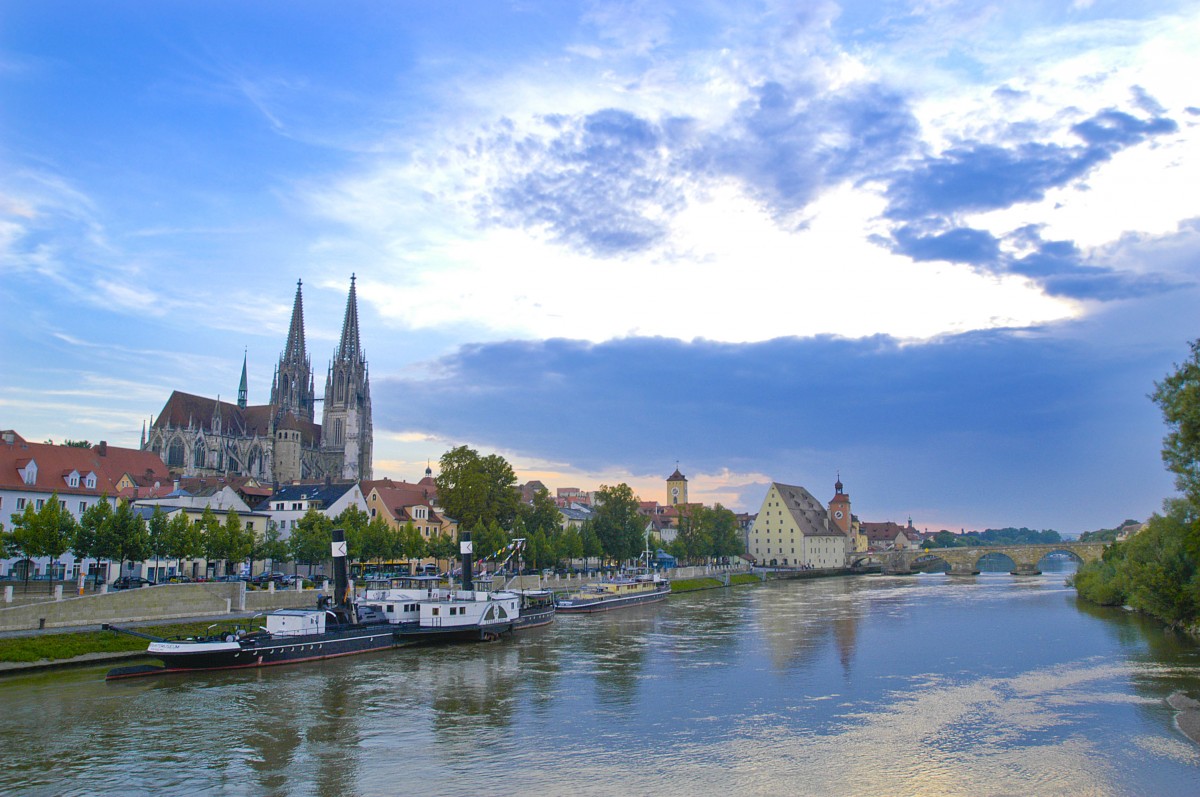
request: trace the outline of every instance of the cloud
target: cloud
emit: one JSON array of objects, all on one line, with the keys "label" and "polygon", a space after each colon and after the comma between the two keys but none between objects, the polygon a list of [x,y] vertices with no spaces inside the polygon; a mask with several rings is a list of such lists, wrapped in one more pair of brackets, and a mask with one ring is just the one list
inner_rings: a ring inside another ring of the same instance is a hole
[{"label": "cloud", "polygon": [[[411,430],[561,463],[582,473],[625,469],[634,474],[655,474],[678,459],[688,472],[720,473],[723,469],[820,484],[840,468],[875,512],[887,504],[897,508],[936,507],[931,513],[978,512],[995,523],[1066,527],[1154,510],[1162,493],[1147,507],[1127,506],[1132,483],[1160,477],[1157,449],[1160,435],[1156,412],[1144,396],[1180,354],[1158,345],[1110,345],[1127,323],[1112,321],[1085,335],[1063,330],[999,330],[950,336],[928,344],[904,345],[893,339],[785,338],[747,345],[637,338],[598,344],[559,340],[471,345],[439,361],[433,379],[375,378],[377,427]],[[1094,478],[1130,482],[1084,512],[1071,496]],[[751,509],[761,497],[753,487],[740,491]],[[1076,513],[1066,521],[1059,504]]]},{"label": "cloud", "polygon": [[541,138],[530,135],[518,140],[503,138],[495,143],[520,158],[520,170],[504,175],[481,211],[503,224],[527,228],[546,228],[556,240],[599,257],[644,250],[663,240],[668,232],[663,218],[682,204],[682,193],[671,183],[661,128],[624,110],[606,109],[580,117],[550,116],[543,120],[555,130],[553,137]]}]

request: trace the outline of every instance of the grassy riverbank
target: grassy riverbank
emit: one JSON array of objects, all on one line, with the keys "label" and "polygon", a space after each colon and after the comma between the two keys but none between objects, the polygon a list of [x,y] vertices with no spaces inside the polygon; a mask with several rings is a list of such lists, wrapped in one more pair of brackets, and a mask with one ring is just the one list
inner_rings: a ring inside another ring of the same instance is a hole
[{"label": "grassy riverbank", "polygon": [[[54,633],[0,639],[0,663],[30,663],[42,661],[63,661],[87,654],[133,652],[146,649],[149,640],[108,631],[90,631],[86,632]],[[211,621],[186,624],[171,624],[138,628],[140,632],[162,637],[183,636],[202,634],[212,625]]]},{"label": "grassy riverbank", "polygon": [[[671,592],[675,593],[718,588],[726,586],[722,579],[707,577],[701,578],[671,580]],[[746,573],[741,573],[730,576],[730,586],[764,583],[759,576]]]}]

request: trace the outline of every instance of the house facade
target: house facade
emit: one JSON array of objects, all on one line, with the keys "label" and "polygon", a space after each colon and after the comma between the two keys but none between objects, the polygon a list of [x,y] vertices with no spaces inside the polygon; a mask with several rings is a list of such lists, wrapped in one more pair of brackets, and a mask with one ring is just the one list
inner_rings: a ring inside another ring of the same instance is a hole
[{"label": "house facade", "polygon": [[770,486],[749,534],[747,553],[760,565],[776,567],[837,568],[846,566],[849,548],[847,534],[832,521],[827,508],[803,487],[775,482]]}]

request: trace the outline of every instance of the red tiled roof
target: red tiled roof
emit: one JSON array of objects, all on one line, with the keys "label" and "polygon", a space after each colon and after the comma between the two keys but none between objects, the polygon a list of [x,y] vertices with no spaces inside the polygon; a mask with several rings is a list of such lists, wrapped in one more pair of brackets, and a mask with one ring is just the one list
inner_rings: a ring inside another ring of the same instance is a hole
[{"label": "red tiled roof", "polygon": [[[160,458],[152,452],[100,444],[91,448],[83,448],[37,443],[29,443],[16,436],[10,444],[6,438],[0,437],[0,489],[80,495],[117,495],[116,485],[125,474],[145,479],[156,477],[163,482],[170,482],[167,468]],[[32,461],[37,463],[37,477],[34,485],[26,484],[18,471]],[[71,487],[66,478],[72,471],[80,474],[80,487]],[[93,490],[85,487],[88,473],[96,473],[96,486]]]}]

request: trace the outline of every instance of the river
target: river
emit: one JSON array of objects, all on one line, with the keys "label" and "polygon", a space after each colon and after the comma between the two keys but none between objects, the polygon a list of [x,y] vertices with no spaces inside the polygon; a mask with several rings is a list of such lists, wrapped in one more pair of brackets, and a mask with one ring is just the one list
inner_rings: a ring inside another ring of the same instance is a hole
[{"label": "river", "polygon": [[386,652],[308,665],[105,683],[101,667],[0,679],[1,793],[29,795],[140,794],[435,795],[1200,795],[1200,748],[1181,733],[1165,697],[1180,690],[1200,698],[1200,647],[1139,616],[1078,604],[1061,571],[1023,579],[996,572],[964,579],[938,574],[903,577],[875,576],[796,581],[672,596],[667,602],[596,616],[561,616],[551,626],[495,643]]}]

